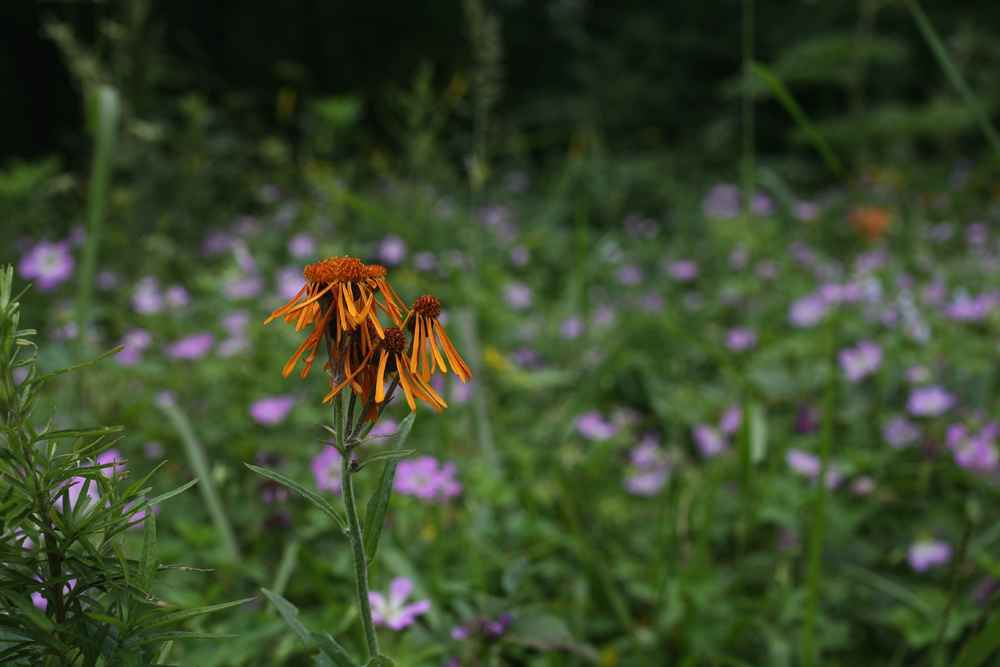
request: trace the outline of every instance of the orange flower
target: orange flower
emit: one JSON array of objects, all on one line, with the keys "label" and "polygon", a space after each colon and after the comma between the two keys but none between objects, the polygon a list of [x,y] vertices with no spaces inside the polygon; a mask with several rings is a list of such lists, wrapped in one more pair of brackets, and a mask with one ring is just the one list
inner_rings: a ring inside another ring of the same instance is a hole
[{"label": "orange flower", "polygon": [[443,374],[448,372],[444,357],[446,357],[451,368],[464,384],[471,376],[471,372],[456,351],[439,320],[441,305],[438,299],[429,295],[423,295],[413,304],[413,308],[404,323],[413,334],[413,342],[412,354],[408,362],[410,374],[416,374],[419,365],[419,377],[426,383],[439,365]]},{"label": "orange flower", "polygon": [[858,233],[866,239],[875,239],[883,236],[892,219],[891,213],[883,208],[871,206],[856,205],[848,212],[848,220]]},{"label": "orange flower", "polygon": [[[345,256],[330,258],[305,267],[304,273],[307,283],[288,303],[273,312],[265,324],[280,316],[290,323],[294,321],[296,332],[313,323],[314,329],[283,368],[283,376],[287,377],[300,358],[309,350],[301,376],[305,378],[312,365],[326,331],[330,329],[334,351],[338,350],[342,335],[350,334],[360,325],[367,322],[373,326],[379,339],[384,335],[377,316],[377,308],[386,313],[394,323],[399,324],[401,311],[406,311],[385,278],[386,269],[376,265],[366,265],[356,259]],[[374,298],[379,291],[383,294],[384,304]],[[363,329],[367,339],[367,325]],[[364,348],[362,355],[370,350]]]},{"label": "orange flower", "polygon": [[[365,361],[362,385],[359,392],[363,402],[367,404],[371,391],[375,391],[373,407],[383,405],[387,397],[385,378],[394,374],[405,394],[408,404],[412,411],[416,410],[415,398],[421,400],[429,404],[440,413],[447,405],[436,393],[422,377],[413,375],[409,370],[406,352],[408,342],[403,331],[397,327],[387,327],[377,350],[377,363],[374,358],[369,366]],[[324,402],[331,400],[344,385],[335,388],[324,398]],[[367,369],[376,369],[373,375]],[[374,421],[370,412],[367,418]]]}]

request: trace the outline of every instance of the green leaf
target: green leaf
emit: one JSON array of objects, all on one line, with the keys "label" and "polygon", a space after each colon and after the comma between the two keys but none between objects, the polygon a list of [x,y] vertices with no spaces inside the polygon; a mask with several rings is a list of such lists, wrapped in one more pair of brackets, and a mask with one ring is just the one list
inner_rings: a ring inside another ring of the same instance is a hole
[{"label": "green leaf", "polygon": [[764,64],[757,62],[752,62],[748,64],[750,71],[757,75],[768,87],[776,98],[797,123],[827,166],[837,177],[846,182],[850,177],[848,171],[784,84]]},{"label": "green leaf", "polygon": [[124,426],[119,425],[115,426],[103,426],[78,429],[66,429],[46,432],[38,434],[35,439],[39,441],[70,437],[86,437],[106,434],[108,433],[121,431]]},{"label": "green leaf", "polygon": [[[373,560],[384,525],[391,497],[394,477],[398,462],[397,458],[390,458],[386,462],[375,491],[368,500],[362,534],[364,550],[369,563]],[[400,451],[409,434],[416,414],[412,413],[399,424],[396,438],[391,451]]]},{"label": "green leaf", "polygon": [[355,662],[346,651],[332,636],[325,632],[319,633],[312,632],[311,637],[319,647],[323,654],[329,658],[336,667],[359,667],[358,663]]},{"label": "green leaf", "polygon": [[186,639],[201,638],[205,639],[230,638],[240,637],[242,635],[236,634],[205,633],[182,631],[174,631],[170,632],[160,633],[135,637],[125,644],[130,647],[143,645],[151,643],[176,639]]},{"label": "green leaf", "polygon": [[57,370],[29,379],[24,382],[24,386],[37,383],[58,375],[75,370],[89,366],[102,360],[124,349],[125,345],[120,345],[115,348],[95,359],[81,364]]},{"label": "green leaf", "polygon": [[173,640],[165,641],[155,655],[152,664],[157,665],[164,665],[173,644]]},{"label": "green leaf", "polygon": [[749,409],[749,428],[750,458],[753,464],[757,464],[764,460],[767,450],[767,444],[768,428],[765,411],[761,404],[755,402],[750,404]]},{"label": "green leaf", "polygon": [[53,631],[54,625],[52,621],[28,599],[20,595],[9,590],[0,590],[0,594],[7,598],[11,602],[38,627],[47,632]]},{"label": "green leaf", "polygon": [[986,661],[1000,646],[1000,613],[996,613],[987,626],[968,644],[966,648],[951,665],[951,667],[977,667]]},{"label": "green leaf", "polygon": [[260,589],[267,599],[273,604],[287,624],[301,640],[304,646],[308,646],[309,642],[311,641],[309,633],[297,619],[299,611],[293,604],[280,595],[265,588]]},{"label": "green leaf", "polygon": [[156,550],[156,539],[155,516],[150,506],[146,506],[143,536],[143,544],[138,569],[139,584],[146,593],[152,586],[158,567],[158,562]]},{"label": "green leaf", "polygon": [[136,632],[143,632],[175,622],[220,610],[241,605],[257,598],[253,597],[229,602],[216,605],[185,610],[165,615],[136,628]]},{"label": "green leaf", "polygon": [[366,667],[394,667],[394,663],[391,659],[387,657],[382,654],[377,655],[372,657],[367,664]]},{"label": "green leaf", "polygon": [[155,497],[149,500],[148,506],[152,507],[160,504],[166,500],[178,495],[194,485],[201,479],[197,477],[187,483],[173,490]]},{"label": "green leaf", "polygon": [[316,493],[296,482],[275,472],[246,463],[245,464],[249,469],[266,478],[276,482],[299,494],[333,520],[344,533],[349,532],[346,521],[332,505]]},{"label": "green leaf", "polygon": [[88,611],[86,612],[86,616],[99,623],[111,625],[119,629],[120,631],[125,632],[126,628],[125,624],[119,619],[100,613]]},{"label": "green leaf", "polygon": [[404,458],[416,452],[418,450],[409,449],[411,450],[387,451],[378,453],[368,457],[359,463],[354,472],[362,469],[368,464],[383,460]]}]

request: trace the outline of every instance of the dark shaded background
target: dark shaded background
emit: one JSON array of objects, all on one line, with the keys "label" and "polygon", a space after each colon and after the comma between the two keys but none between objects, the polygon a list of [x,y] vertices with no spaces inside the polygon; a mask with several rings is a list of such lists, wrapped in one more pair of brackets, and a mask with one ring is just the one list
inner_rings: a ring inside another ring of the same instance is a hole
[{"label": "dark shaded background", "polygon": [[[507,0],[491,4],[503,20],[505,92],[497,111],[507,124],[537,138],[533,148],[563,147],[575,128],[586,126],[602,132],[612,146],[652,139],[696,151],[712,136],[729,131],[739,119],[739,102],[733,91],[740,66],[741,3],[731,0],[711,2],[632,0]],[[454,73],[470,68],[470,55],[463,8],[458,0],[348,2],[339,0],[154,0],[134,47],[155,53],[162,72],[152,90],[130,96],[138,116],[154,114],[162,96],[198,90],[217,103],[242,93],[236,120],[254,133],[274,128],[273,100],[278,87],[289,84],[303,95],[357,94],[376,107],[389,86],[408,86],[422,62],[433,65],[436,85],[442,89]],[[41,20],[48,15],[68,23],[81,41],[102,50],[99,23],[108,17],[126,23],[135,2],[41,2],[20,0],[0,3],[0,101],[0,163],[54,153],[72,155],[82,124],[81,102],[56,47],[42,35]],[[865,7],[875,8],[872,31],[901,40],[910,49],[906,61],[891,68],[867,67],[863,87],[868,106],[884,101],[912,106],[948,87],[902,3],[784,0],[756,3],[756,58],[770,64],[794,47],[836,31],[859,32]],[[1000,32],[1000,14],[989,0],[957,3],[938,0],[923,5],[942,36],[969,34],[981,41]],[[835,118],[853,112],[844,91],[820,82],[795,88],[796,96],[813,119]],[[788,148],[790,122],[783,109],[773,102],[758,105],[757,144],[765,152]],[[375,135],[387,135],[378,113],[366,113],[363,122]],[[973,60],[962,63],[973,80],[993,64]],[[974,136],[951,145],[960,152],[978,151],[982,141]],[[997,45],[984,44],[981,53],[997,55]],[[737,143],[723,140],[732,154]]]}]

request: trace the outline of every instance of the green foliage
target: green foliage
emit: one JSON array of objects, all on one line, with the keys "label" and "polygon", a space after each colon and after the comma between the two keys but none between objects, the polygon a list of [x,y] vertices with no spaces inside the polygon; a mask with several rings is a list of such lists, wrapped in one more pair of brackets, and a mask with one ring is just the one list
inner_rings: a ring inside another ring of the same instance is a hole
[{"label": "green foliage", "polygon": [[[0,634],[4,642],[0,662],[9,665],[47,664],[53,659],[64,665],[137,665],[144,662],[143,645],[181,638],[211,638],[236,636],[195,632],[149,632],[164,625],[247,602],[243,601],[170,613],[175,605],[152,594],[158,572],[171,568],[158,559],[154,506],[184,489],[147,499],[149,474],[121,489],[119,484],[130,477],[117,450],[110,449],[119,441],[104,442],[106,434],[121,431],[122,426],[55,429],[55,412],[39,430],[31,422],[45,380],[94,362],[37,375],[37,346],[31,339],[35,331],[20,328],[20,295],[12,298],[13,266],[0,271],[0,478],[5,489],[0,506],[0,569]],[[126,530],[144,527],[138,557],[127,557]]]}]

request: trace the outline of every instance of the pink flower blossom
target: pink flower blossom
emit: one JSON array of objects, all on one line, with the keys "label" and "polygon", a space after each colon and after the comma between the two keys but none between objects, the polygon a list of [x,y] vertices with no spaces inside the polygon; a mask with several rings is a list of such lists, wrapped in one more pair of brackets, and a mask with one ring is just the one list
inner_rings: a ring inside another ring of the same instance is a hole
[{"label": "pink flower blossom", "polygon": [[743,352],[751,349],[756,346],[757,340],[757,334],[753,329],[745,327],[737,327],[728,331],[726,335],[725,344],[731,351],[738,352]]},{"label": "pink flower blossom", "polygon": [[69,252],[70,246],[68,242],[59,242],[53,243],[43,240],[30,249],[21,259],[18,265],[18,272],[23,278],[35,280],[38,289],[46,292],[54,290],[71,276],[75,265],[75,261]]},{"label": "pink flower blossom", "polygon": [[681,282],[691,281],[697,277],[699,273],[699,266],[694,260],[686,259],[682,259],[669,262],[666,267],[668,276],[674,280]]},{"label": "pink flower blossom", "polygon": [[414,588],[413,580],[405,577],[397,577],[392,579],[389,585],[388,597],[377,591],[369,591],[369,601],[371,605],[372,619],[376,625],[382,625],[395,631],[399,631],[415,622],[416,617],[429,611],[431,607],[431,600],[425,599],[405,605]]},{"label": "pink flower blossom", "polygon": [[922,573],[932,568],[940,566],[950,562],[952,550],[949,544],[941,540],[927,540],[917,542],[911,545],[907,553],[907,562],[914,571]]},{"label": "pink flower blossom", "polygon": [[317,251],[317,244],[314,238],[308,234],[304,233],[298,233],[289,240],[287,246],[287,251],[290,257],[297,260],[303,260],[311,258],[315,256]]},{"label": "pink flower blossom", "polygon": [[334,446],[325,446],[322,451],[311,460],[310,467],[316,483],[317,489],[339,495],[341,491],[341,456]]},{"label": "pink flower blossom", "polygon": [[256,422],[263,425],[275,425],[284,421],[287,417],[296,402],[294,396],[290,395],[283,395],[279,396],[269,396],[261,399],[250,404],[249,409],[249,413]]},{"label": "pink flower blossom", "polygon": [[882,363],[883,355],[882,347],[871,341],[862,340],[853,348],[846,348],[841,351],[838,356],[839,363],[849,381],[856,382],[876,372]]},{"label": "pink flower blossom", "polygon": [[186,336],[167,346],[165,350],[165,356],[172,359],[179,360],[193,360],[202,358],[210,351],[214,343],[214,338],[212,334],[208,332],[201,332]]},{"label": "pink flower blossom", "polygon": [[394,234],[390,234],[381,241],[376,252],[379,261],[386,266],[394,266],[400,264],[406,257],[408,248],[406,242],[400,237]]},{"label": "pink flower blossom", "polygon": [[907,409],[911,415],[919,417],[936,417],[951,409],[956,403],[955,397],[939,385],[931,385],[931,386],[915,388],[910,394],[907,404]]},{"label": "pink flower blossom", "polygon": [[604,416],[598,411],[589,411],[578,416],[575,423],[576,428],[579,434],[586,439],[591,440],[606,440],[612,438],[617,432],[617,426],[605,420]]},{"label": "pink flower blossom", "polygon": [[459,495],[462,490],[461,484],[455,480],[456,467],[454,463],[449,462],[442,465],[434,456],[422,456],[412,460],[407,459],[401,460],[398,464],[393,486],[397,493],[414,496],[426,500],[445,499]]},{"label": "pink flower blossom", "polygon": [[564,320],[560,326],[560,335],[566,340],[574,340],[580,337],[585,332],[585,324],[582,318],[578,316],[570,316]]},{"label": "pink flower blossom", "polygon": [[792,326],[800,328],[811,328],[820,322],[826,315],[829,311],[828,301],[818,294],[811,294],[794,301],[791,305],[789,311],[789,321]]},{"label": "pink flower blossom", "polygon": [[710,425],[704,424],[695,425],[693,432],[693,436],[700,455],[704,458],[710,458],[715,456],[728,449],[729,445],[728,441],[723,433],[718,429]]},{"label": "pink flower blossom", "polygon": [[[821,459],[817,456],[803,450],[793,448],[786,451],[786,462],[793,471],[806,477],[814,482],[819,476],[821,468]],[[826,478],[826,488],[836,488],[842,482],[842,475],[832,462],[828,467]]]},{"label": "pink flower blossom", "polygon": [[910,421],[901,415],[897,415],[884,425],[882,429],[882,436],[890,446],[897,450],[903,449],[917,442],[922,437],[922,431],[919,425]]},{"label": "pink flower blossom", "polygon": [[527,309],[533,304],[533,294],[530,288],[522,283],[516,282],[511,282],[506,285],[503,290],[503,297],[508,306],[513,310],[518,311]]}]

